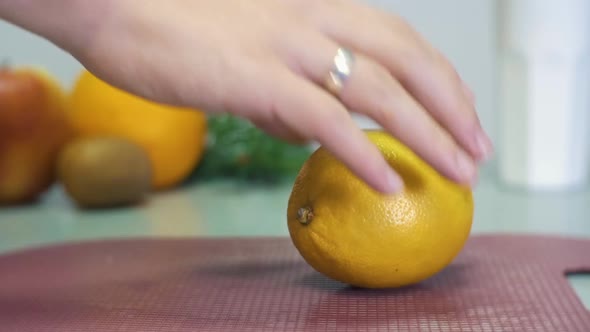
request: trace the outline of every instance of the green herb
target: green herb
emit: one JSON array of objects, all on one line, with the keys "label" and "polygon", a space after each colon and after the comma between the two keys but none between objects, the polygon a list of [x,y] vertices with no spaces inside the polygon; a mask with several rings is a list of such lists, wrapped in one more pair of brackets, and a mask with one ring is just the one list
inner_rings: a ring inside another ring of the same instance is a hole
[{"label": "green herb", "polygon": [[275,183],[295,176],[312,151],[310,147],[305,145],[293,145],[268,135],[247,121],[231,115],[224,114],[210,117],[208,121],[208,130],[209,134],[208,145],[202,160],[192,176],[192,180],[211,180],[221,178],[232,178],[239,180],[268,183]]}]

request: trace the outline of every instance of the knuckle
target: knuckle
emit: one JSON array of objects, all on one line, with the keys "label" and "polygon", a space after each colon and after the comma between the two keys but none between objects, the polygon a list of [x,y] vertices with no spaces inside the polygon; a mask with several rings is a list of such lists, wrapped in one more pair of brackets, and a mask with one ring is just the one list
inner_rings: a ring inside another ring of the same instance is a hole
[{"label": "knuckle", "polygon": [[398,118],[398,113],[394,107],[392,107],[391,103],[387,104],[387,103],[382,102],[375,105],[371,107],[373,108],[368,112],[370,117],[383,126],[389,128],[395,128],[396,124],[398,124],[399,116]]},{"label": "knuckle", "polygon": [[439,155],[454,155],[459,152],[459,148],[452,137],[451,133],[437,126],[436,130],[432,130],[430,139],[433,143],[432,147],[433,146]]},{"label": "knuckle", "polygon": [[341,110],[338,104],[333,106],[332,111],[321,112],[318,117],[319,117],[318,126],[317,130],[322,130],[326,124],[331,125],[336,127],[340,127],[348,125],[349,116],[348,112]]},{"label": "knuckle", "polygon": [[389,25],[393,27],[394,31],[399,34],[400,32],[408,35],[412,36],[416,33],[412,25],[408,20],[401,16],[388,13],[386,17],[386,18],[389,23]]},{"label": "knuckle", "polygon": [[398,118],[396,113],[394,109],[388,108],[377,108],[374,113],[375,114],[374,118],[378,123],[387,128],[395,128],[396,124],[398,124]]},{"label": "knuckle", "polygon": [[436,62],[431,52],[419,46],[415,46],[408,51],[407,55],[408,67],[415,71],[422,71],[428,68],[432,68]]},{"label": "knuckle", "polygon": [[453,131],[455,131],[454,135],[462,139],[466,139],[468,140],[475,136],[480,130],[480,126],[477,118],[474,114],[469,116],[463,116],[460,118],[464,119],[462,122],[458,123],[457,128]]},{"label": "knuckle", "polygon": [[426,69],[432,67],[432,57],[422,48],[417,45],[409,43],[405,43],[403,46],[398,48],[395,53],[396,63],[396,73],[400,79],[404,80],[417,75]]},{"label": "knuckle", "polygon": [[439,51],[435,51],[434,54],[435,61],[440,68],[441,68],[444,73],[458,80],[460,79],[460,76],[456,68],[447,57],[446,57],[441,53]]},{"label": "knuckle", "polygon": [[366,111],[376,120],[381,123],[395,122],[396,113],[394,109],[398,102],[404,98],[404,90],[401,84],[393,78],[389,72],[382,67],[375,65],[372,70],[372,84],[370,84],[370,91],[369,104],[371,109]]},{"label": "knuckle", "polygon": [[376,100],[390,99],[400,94],[401,87],[393,77],[389,71],[376,63],[371,63],[368,69],[368,82],[367,86],[370,86],[371,90],[372,97]]}]

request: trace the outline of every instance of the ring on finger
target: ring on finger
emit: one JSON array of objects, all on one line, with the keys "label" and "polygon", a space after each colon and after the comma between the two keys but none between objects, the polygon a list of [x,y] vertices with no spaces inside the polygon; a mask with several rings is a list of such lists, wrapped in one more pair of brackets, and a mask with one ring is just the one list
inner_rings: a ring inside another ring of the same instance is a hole
[{"label": "ring on finger", "polygon": [[339,47],[333,61],[333,66],[329,73],[325,83],[327,90],[333,94],[338,95],[344,86],[348,78],[350,77],[355,60],[354,54],[349,50],[345,48]]}]

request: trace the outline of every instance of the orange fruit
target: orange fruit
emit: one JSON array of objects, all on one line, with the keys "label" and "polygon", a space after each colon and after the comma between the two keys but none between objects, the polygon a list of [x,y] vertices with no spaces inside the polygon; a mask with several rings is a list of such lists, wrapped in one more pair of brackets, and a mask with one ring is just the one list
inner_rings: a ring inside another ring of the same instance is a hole
[{"label": "orange fruit", "polygon": [[315,151],[303,165],[295,181],[288,204],[288,229],[294,245],[308,264],[326,276],[344,283],[363,288],[385,288],[400,287],[418,283],[436,274],[450,264],[463,247],[470,233],[474,209],[471,190],[448,180],[438,173],[409,149],[391,136],[379,130],[366,131],[371,141],[375,143],[393,168],[401,175],[405,183],[404,191],[394,195],[385,195],[375,191],[357,177],[328,151],[322,147]]},{"label": "orange fruit", "polygon": [[149,156],[153,169],[152,188],[162,189],[174,186],[181,182],[191,173],[202,158],[205,147],[207,132],[207,124],[206,115],[200,110],[177,107],[153,102],[129,93],[106,83],[84,69],[75,84],[70,97],[70,121],[77,134],[82,137],[99,136],[114,136],[128,139],[145,149]]}]

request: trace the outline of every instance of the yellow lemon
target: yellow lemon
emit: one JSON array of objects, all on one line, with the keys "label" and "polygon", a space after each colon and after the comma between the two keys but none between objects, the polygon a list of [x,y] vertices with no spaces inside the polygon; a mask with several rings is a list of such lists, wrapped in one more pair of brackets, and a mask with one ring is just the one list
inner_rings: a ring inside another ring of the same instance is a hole
[{"label": "yellow lemon", "polygon": [[474,207],[471,189],[461,186],[443,177],[409,149],[387,133],[377,130],[366,132],[371,141],[379,148],[389,163],[402,177],[405,183],[404,191],[394,195],[385,195],[372,189],[357,177],[328,151],[322,147],[313,153],[303,166],[295,181],[288,205],[288,227],[293,244],[308,264],[325,276],[350,285],[366,288],[385,288],[400,287],[418,283],[436,274],[449,265],[462,249],[471,231]]}]

